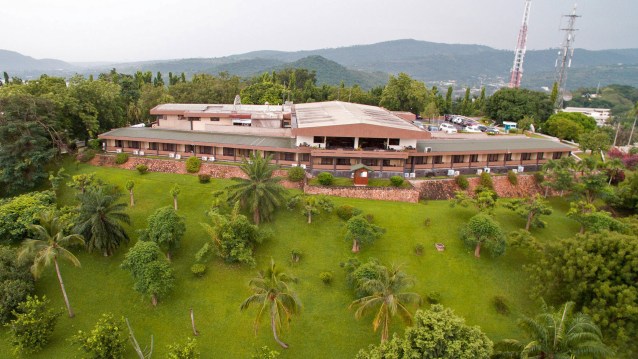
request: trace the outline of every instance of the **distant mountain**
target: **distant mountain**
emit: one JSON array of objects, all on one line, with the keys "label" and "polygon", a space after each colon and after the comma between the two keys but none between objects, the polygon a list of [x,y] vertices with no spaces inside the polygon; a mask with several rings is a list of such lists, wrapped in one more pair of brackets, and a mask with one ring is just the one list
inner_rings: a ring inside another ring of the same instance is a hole
[{"label": "distant mountain", "polygon": [[60,60],[50,59],[37,59],[12,51],[0,49],[0,71],[5,71],[11,75],[21,75],[32,72],[49,73],[61,73],[69,71],[73,71],[79,69],[78,67]]}]

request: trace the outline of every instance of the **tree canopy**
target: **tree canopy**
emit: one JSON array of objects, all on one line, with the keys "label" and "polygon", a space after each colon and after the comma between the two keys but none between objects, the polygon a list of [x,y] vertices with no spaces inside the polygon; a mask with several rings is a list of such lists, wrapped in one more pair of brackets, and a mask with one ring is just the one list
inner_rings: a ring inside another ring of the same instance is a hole
[{"label": "tree canopy", "polygon": [[164,247],[167,252],[167,257],[170,261],[172,253],[175,249],[179,248],[181,240],[186,230],[184,219],[178,215],[172,207],[168,206],[157,210],[148,217],[148,227],[140,232],[140,240],[145,240],[156,242],[160,247]]},{"label": "tree canopy", "polygon": [[517,122],[525,117],[530,117],[542,123],[549,118],[553,110],[553,106],[548,95],[544,93],[525,89],[504,88],[497,91],[491,96],[487,100],[485,105],[486,115],[500,123],[504,121],[512,121]]}]

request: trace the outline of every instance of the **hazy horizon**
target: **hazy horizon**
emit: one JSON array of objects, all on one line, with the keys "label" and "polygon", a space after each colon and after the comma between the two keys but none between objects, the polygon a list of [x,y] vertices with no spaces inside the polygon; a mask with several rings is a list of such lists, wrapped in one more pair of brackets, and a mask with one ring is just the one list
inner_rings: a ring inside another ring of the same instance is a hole
[{"label": "hazy horizon", "polygon": [[[76,63],[97,62],[128,62],[196,58],[214,58],[261,50],[298,51],[355,46],[402,39],[412,39],[439,43],[483,45],[502,50],[514,50],[523,12],[524,0],[450,0],[443,2],[400,0],[389,6],[387,2],[376,0],[353,0],[349,1],[327,0],[311,3],[288,0],[273,0],[267,3],[255,0],[206,2],[194,0],[142,0],[138,1],[108,0],[89,2],[78,0],[61,0],[53,2],[38,0],[23,0],[0,8],[0,32],[12,35],[2,39],[0,47],[39,59],[47,58]],[[575,47],[590,50],[638,48],[638,37],[626,35],[638,32],[638,23],[633,21],[633,14],[638,13],[638,3],[624,0],[579,0],[577,13],[583,17],[577,19]],[[529,23],[528,50],[539,50],[559,47],[562,41],[561,16],[571,12],[575,1],[563,0],[533,0]]]}]

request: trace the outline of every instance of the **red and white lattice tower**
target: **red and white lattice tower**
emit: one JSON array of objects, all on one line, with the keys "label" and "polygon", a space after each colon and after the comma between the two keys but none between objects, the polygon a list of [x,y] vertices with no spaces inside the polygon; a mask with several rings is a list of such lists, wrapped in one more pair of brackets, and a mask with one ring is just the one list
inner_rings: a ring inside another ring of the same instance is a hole
[{"label": "red and white lattice tower", "polygon": [[519,33],[518,37],[517,46],[515,50],[515,54],[513,66],[511,71],[511,75],[509,85],[510,88],[519,88],[520,86],[523,73],[523,66],[524,58],[526,50],[527,34],[528,30],[528,23],[531,5],[531,0],[525,0],[525,8],[521,27]]}]

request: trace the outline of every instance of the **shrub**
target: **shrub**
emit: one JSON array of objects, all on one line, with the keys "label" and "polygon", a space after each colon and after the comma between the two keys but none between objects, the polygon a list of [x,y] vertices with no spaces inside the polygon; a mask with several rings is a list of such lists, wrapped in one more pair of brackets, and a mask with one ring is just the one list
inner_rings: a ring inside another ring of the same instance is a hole
[{"label": "shrub", "polygon": [[115,320],[112,314],[103,314],[93,329],[89,332],[79,331],[76,335],[71,338],[72,342],[80,345],[80,349],[87,354],[88,358],[94,359],[117,358],[122,358],[126,349],[127,339],[123,332],[125,325],[124,320]]},{"label": "shrub", "polygon": [[533,174],[535,182],[538,185],[542,184],[545,180],[545,177],[543,173],[539,172],[536,172]]},{"label": "shrub", "polygon": [[135,167],[138,172],[142,175],[146,174],[148,171],[148,166],[143,164],[140,164]]},{"label": "shrub", "polygon": [[78,154],[76,158],[79,162],[84,163],[86,163],[90,161],[95,157],[96,153],[96,151],[91,149],[87,149]]},{"label": "shrub", "polygon": [[292,168],[288,169],[287,176],[288,180],[292,182],[299,182],[303,180],[304,180],[306,173],[304,169],[300,167],[290,167]]},{"label": "shrub", "polygon": [[198,176],[199,182],[203,184],[208,183],[210,182],[211,178],[212,177],[208,174],[199,174]]},{"label": "shrub", "polygon": [[166,359],[193,359],[200,358],[200,353],[197,347],[197,341],[192,338],[187,338],[186,342],[180,343],[175,343],[167,346],[168,352]]},{"label": "shrub", "polygon": [[13,312],[16,318],[10,322],[8,326],[11,337],[11,342],[14,347],[14,353],[17,355],[25,353],[33,353],[39,351],[48,344],[51,335],[54,329],[59,313],[47,308],[50,302],[44,295],[41,300],[36,296],[28,296],[26,300],[18,305],[17,310]]},{"label": "shrub", "polygon": [[492,190],[494,189],[493,185],[493,181],[491,176],[490,174],[486,172],[482,172],[480,176],[480,178],[479,185],[485,188]]},{"label": "shrub", "polygon": [[349,205],[341,205],[343,206],[339,206],[336,210],[336,213],[339,218],[346,221],[353,217],[362,213],[363,212],[359,209]]},{"label": "shrub", "polygon": [[431,224],[431,218],[427,217],[423,220],[425,221],[423,222],[425,227],[429,227]]},{"label": "shrub", "polygon": [[202,277],[205,273],[207,268],[206,265],[198,263],[191,266],[191,271],[194,275],[198,277]]},{"label": "shrub", "polygon": [[402,186],[404,182],[404,178],[400,176],[391,176],[390,179],[391,184],[396,187],[400,187]]},{"label": "shrub", "polygon": [[629,154],[633,156],[634,155],[638,155],[638,147],[631,147],[629,150]]},{"label": "shrub", "polygon": [[88,141],[88,148],[97,151],[101,150],[101,141],[98,139],[92,139]]},{"label": "shrub", "polygon": [[320,273],[319,277],[324,284],[328,285],[332,283],[333,278],[333,274],[330,272],[323,272],[321,273]]},{"label": "shrub", "polygon": [[291,251],[291,259],[292,263],[297,263],[299,262],[301,258],[303,253],[299,250],[294,249],[292,250]]},{"label": "shrub", "polygon": [[459,188],[463,190],[466,190],[469,186],[469,182],[466,177],[467,176],[461,175],[455,177],[455,181]]},{"label": "shrub", "polygon": [[123,164],[127,162],[129,158],[129,155],[126,153],[119,153],[116,155],[115,162],[115,163],[119,165]]},{"label": "shrub", "polygon": [[186,168],[187,172],[192,173],[198,173],[201,167],[201,161],[198,157],[194,156],[190,156],[186,161]]},{"label": "shrub", "polygon": [[513,170],[509,170],[507,174],[508,181],[513,185],[516,186],[518,183],[517,172],[516,174]]},{"label": "shrub", "polygon": [[415,254],[420,256],[421,255],[423,254],[424,248],[423,244],[419,244],[421,243],[417,244],[416,244],[414,248]]},{"label": "shrub", "polygon": [[370,223],[374,223],[374,215],[371,214],[367,214],[364,216],[366,220]]},{"label": "shrub", "polygon": [[318,180],[321,185],[323,185],[327,186],[332,185],[334,181],[334,177],[331,173],[327,172],[321,172],[317,177]]},{"label": "shrub", "polygon": [[501,296],[494,296],[492,302],[494,306],[497,313],[504,315],[509,315],[510,313],[509,304],[508,306],[507,300],[505,297]]},{"label": "shrub", "polygon": [[0,323],[4,324],[14,317],[12,313],[20,303],[24,302],[26,298],[34,292],[34,279],[29,269],[31,265],[26,261],[18,260],[17,249],[7,246],[0,246]]},{"label": "shrub", "polygon": [[431,304],[436,304],[440,303],[441,299],[441,295],[440,293],[436,291],[432,291],[432,292],[427,293],[426,298],[427,302]]}]

